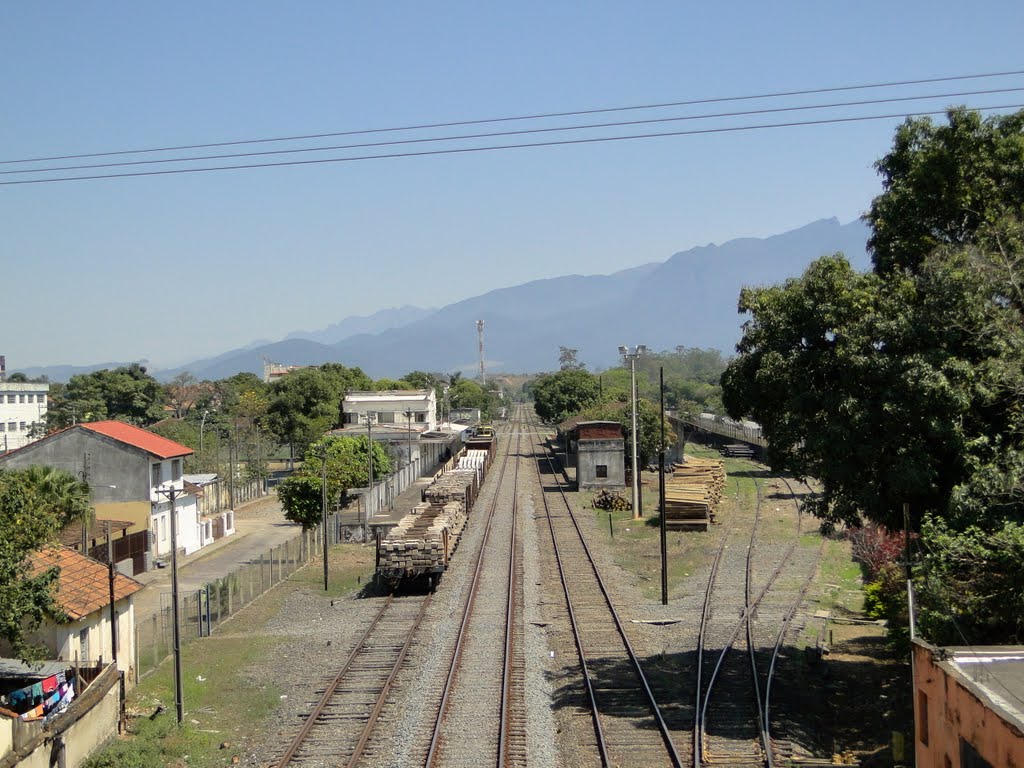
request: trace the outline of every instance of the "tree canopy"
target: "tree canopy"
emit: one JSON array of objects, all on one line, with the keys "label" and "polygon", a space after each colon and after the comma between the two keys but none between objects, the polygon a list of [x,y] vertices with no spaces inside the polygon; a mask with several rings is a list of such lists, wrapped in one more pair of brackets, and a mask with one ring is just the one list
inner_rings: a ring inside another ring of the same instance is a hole
[{"label": "tree canopy", "polygon": [[[922,529],[922,545],[940,543],[950,551],[971,552],[963,561],[991,563],[1020,545],[1012,528],[1024,519],[1024,200],[1024,113],[984,119],[963,110],[952,110],[947,125],[934,125],[930,119],[910,119],[898,129],[892,151],[877,163],[884,189],[871,205],[873,271],[858,274],[840,254],[817,260],[799,277],[774,286],[744,289],[738,309],[749,314],[736,357],[722,377],[724,403],[732,417],[750,416],[762,425],[774,467],[818,478],[824,487],[814,511],[829,521],[856,524],[865,517],[893,529],[902,527],[902,504],[909,503],[915,529],[928,514],[933,522]],[[943,633],[956,609],[956,591],[935,592],[939,575],[962,577],[929,556],[920,568],[932,630]],[[976,545],[985,534],[1002,537],[1006,547],[986,554]],[[974,627],[993,631],[972,642],[1006,640],[994,622],[978,621]],[[1015,588],[1009,582],[985,581],[993,589]],[[945,633],[931,639],[945,643],[957,639]]]},{"label": "tree canopy", "polygon": [[30,476],[30,470],[0,470],[0,637],[9,644],[14,655],[26,661],[41,660],[45,654],[44,649],[30,643],[28,639],[48,615],[58,619],[64,618],[64,613],[55,600],[55,585],[60,572],[56,567],[34,574],[30,560],[30,555],[53,541],[68,516],[77,514],[77,502],[73,501],[59,512],[53,503],[54,499],[64,497],[62,491],[75,491],[76,478],[69,475],[70,483],[66,483],[56,472],[36,472],[36,476]]},{"label": "tree canopy", "polygon": [[164,388],[148,373],[145,366],[135,363],[111,370],[105,369],[86,374],[73,375],[66,386],[51,388],[50,404],[47,413],[47,426],[51,429],[63,428],[76,423],[112,419],[120,420],[140,426],[152,423],[162,417],[165,398]]}]

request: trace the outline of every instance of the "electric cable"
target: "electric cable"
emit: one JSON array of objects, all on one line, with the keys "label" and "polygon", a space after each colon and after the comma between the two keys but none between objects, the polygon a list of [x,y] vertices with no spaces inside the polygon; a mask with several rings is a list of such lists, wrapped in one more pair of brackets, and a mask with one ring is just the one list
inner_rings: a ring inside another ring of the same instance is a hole
[{"label": "electric cable", "polygon": [[[602,137],[594,137],[514,144],[504,144],[476,147],[464,147],[341,157],[204,167],[75,176],[0,181],[0,186],[55,183],[106,179],[172,175],[238,170],[376,160],[503,151],[516,149],[590,144],[670,137],[741,132],[766,129],[862,122],[886,119],[896,119],[945,114],[945,109],[918,112],[846,117],[741,126],[735,126]],[[977,110],[1020,109],[1024,104],[1000,104],[971,108]]]},{"label": "electric cable", "polygon": [[728,112],[573,125],[523,129],[482,133],[325,146],[167,158],[6,170],[0,171],[0,176],[118,167],[194,162],[209,160],[242,158],[360,149],[374,147],[408,145],[547,133],[591,130],[606,128],[704,120],[840,108],[980,95],[990,95],[1024,91],[1024,87],[1005,88],[853,101],[790,106]]},{"label": "electric cable", "polygon": [[307,140],[355,135],[454,127],[525,120],[535,120],[637,110],[641,110],[799,96],[958,81],[1013,76],[1024,74],[1024,69],[996,72],[915,79],[764,93],[647,104],[534,114],[408,125],[404,126],[353,130],[289,136],[239,140],[137,149],[131,149],[92,153],[70,154],[9,160],[0,160],[0,165],[89,158],[129,154],[137,154],[187,150],[264,143]]}]

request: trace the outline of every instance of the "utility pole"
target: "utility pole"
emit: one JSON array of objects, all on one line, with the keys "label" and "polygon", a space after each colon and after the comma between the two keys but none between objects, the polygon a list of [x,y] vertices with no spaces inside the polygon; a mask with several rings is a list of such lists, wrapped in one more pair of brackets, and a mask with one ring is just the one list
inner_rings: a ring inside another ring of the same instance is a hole
[{"label": "utility pole", "polygon": [[662,366],[659,370],[660,410],[661,415],[660,422],[659,475],[660,534],[662,605],[668,605],[667,554],[667,531],[665,495],[665,426],[664,381],[664,371]]},{"label": "utility pole", "polygon": [[183,687],[181,649],[177,557],[176,498],[184,493],[183,489],[177,488],[172,484],[169,488],[156,488],[157,494],[164,496],[170,500],[172,603],[174,670],[175,698],[176,719],[179,726],[183,724]]},{"label": "utility pole", "polygon": [[412,422],[413,412],[411,408],[408,408],[404,413],[407,419],[408,437],[408,464],[411,465],[412,461]]},{"label": "utility pole", "polygon": [[478,333],[479,357],[479,374],[482,385],[486,384],[484,357],[484,320],[478,320],[476,324]]},{"label": "utility pole", "polygon": [[328,516],[327,507],[327,448],[325,444],[322,450],[321,456],[322,462],[322,509],[323,531],[324,586],[326,592],[328,589],[329,566],[328,561],[328,533],[327,520]]},{"label": "utility pole", "polygon": [[368,469],[367,522],[371,516],[371,506],[373,498],[373,451],[372,428],[372,421],[376,412],[368,411],[367,416],[368,446]]},{"label": "utility pole", "polygon": [[633,519],[639,519],[643,516],[640,508],[639,493],[638,459],[637,446],[637,398],[636,375],[636,359],[646,352],[646,345],[637,345],[631,350],[626,346],[619,346],[618,350],[621,355],[630,362],[631,377],[632,447],[632,497]]},{"label": "utility pole", "polygon": [[106,535],[108,566],[109,606],[109,617],[111,625],[111,634],[112,656],[113,661],[116,667],[118,659],[118,642],[117,619],[115,608],[115,570],[111,530],[111,521],[106,520]]}]

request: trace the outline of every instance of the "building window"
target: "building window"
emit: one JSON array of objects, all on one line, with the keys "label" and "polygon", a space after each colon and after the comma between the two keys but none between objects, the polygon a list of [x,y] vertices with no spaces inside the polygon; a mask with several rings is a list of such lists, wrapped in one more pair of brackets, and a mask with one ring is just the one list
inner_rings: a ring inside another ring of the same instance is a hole
[{"label": "building window", "polygon": [[27,426],[26,422],[20,422],[19,431],[23,432],[27,430]]},{"label": "building window", "polygon": [[8,431],[11,432],[16,432],[17,430],[17,423],[15,422],[9,422],[8,425]]},{"label": "building window", "polygon": [[89,627],[84,627],[79,632],[79,643],[80,661],[85,662],[89,660]]},{"label": "building window", "polygon": [[181,459],[174,459],[171,464],[172,476],[171,480],[176,481],[180,479],[182,475],[181,466]]},{"label": "building window", "polygon": [[161,464],[157,463],[152,465],[151,469],[152,473],[152,485],[156,486],[160,485],[162,478],[162,469]]},{"label": "building window", "polygon": [[7,403],[12,404],[16,402],[16,395],[14,394],[8,394],[7,397]]},{"label": "building window", "polygon": [[167,517],[160,517],[160,524],[161,534],[160,538],[162,542],[167,540]]},{"label": "building window", "polygon": [[30,394],[27,395],[27,402],[30,403],[34,402],[34,395],[30,393]]},{"label": "building window", "polygon": [[608,465],[596,465],[596,478],[607,479],[608,477]]},{"label": "building window", "polygon": [[19,394],[19,403],[24,403],[26,402],[25,398],[25,394]]},{"label": "building window", "polygon": [[960,764],[962,768],[993,768],[992,764],[982,757],[975,747],[972,744],[961,737],[960,740]]},{"label": "building window", "polygon": [[6,426],[4,423],[0,422],[0,433],[6,432],[5,431]]},{"label": "building window", "polygon": [[38,395],[37,396],[37,403],[42,404],[46,404],[46,395],[44,394],[40,394]]},{"label": "building window", "polygon": [[417,412],[416,414],[415,421],[418,423],[426,423],[426,412]]},{"label": "building window", "polygon": [[928,698],[924,691],[918,690],[918,739],[924,746],[928,746],[929,742],[928,715]]},{"label": "building window", "polygon": [[383,423],[392,424],[396,421],[395,417],[395,413],[391,411],[381,411],[379,414],[379,422],[383,424]]}]

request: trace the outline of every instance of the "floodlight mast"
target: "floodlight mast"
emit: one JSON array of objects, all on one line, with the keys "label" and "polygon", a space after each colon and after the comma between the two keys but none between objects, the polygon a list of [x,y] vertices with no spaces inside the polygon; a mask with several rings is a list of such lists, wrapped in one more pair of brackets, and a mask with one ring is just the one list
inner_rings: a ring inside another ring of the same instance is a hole
[{"label": "floodlight mast", "polygon": [[618,349],[620,354],[629,361],[631,373],[631,390],[632,456],[632,500],[633,518],[638,519],[642,517],[642,511],[639,507],[639,486],[637,440],[637,399],[636,376],[636,359],[647,352],[646,346],[641,344],[634,347],[632,351],[626,345],[620,345]]}]

